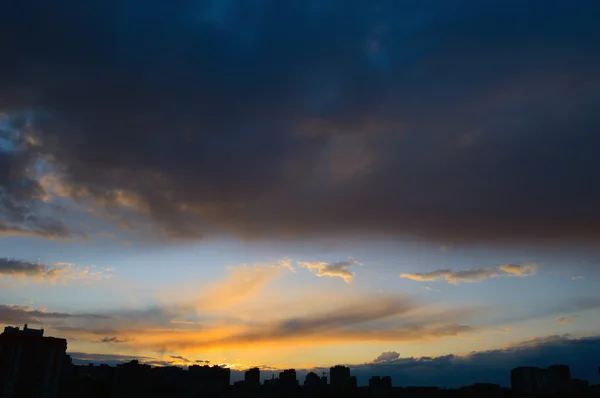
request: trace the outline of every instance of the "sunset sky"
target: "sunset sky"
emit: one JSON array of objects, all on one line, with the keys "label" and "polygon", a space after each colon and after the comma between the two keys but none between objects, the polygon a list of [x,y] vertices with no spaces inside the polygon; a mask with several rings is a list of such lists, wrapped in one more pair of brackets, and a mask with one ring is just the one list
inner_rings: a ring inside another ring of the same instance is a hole
[{"label": "sunset sky", "polygon": [[507,379],[510,366],[564,362],[594,383],[600,356],[600,40],[600,1],[445,0],[401,1],[138,0],[97,2],[24,0],[2,7],[0,22],[0,325],[43,327],[46,335],[68,338],[68,350],[76,360],[113,363],[133,358],[156,364],[221,363],[238,370],[249,367],[310,369],[343,363],[355,366],[358,372],[410,374],[410,364],[443,363],[449,373],[477,366],[481,373],[463,371],[461,382],[494,381],[501,361]]}]

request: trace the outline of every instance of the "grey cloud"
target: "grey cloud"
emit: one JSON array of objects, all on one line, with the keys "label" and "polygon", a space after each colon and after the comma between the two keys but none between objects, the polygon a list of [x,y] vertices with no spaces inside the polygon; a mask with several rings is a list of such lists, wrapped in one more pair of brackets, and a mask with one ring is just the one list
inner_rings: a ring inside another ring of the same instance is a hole
[{"label": "grey cloud", "polygon": [[190,360],[182,356],[171,356],[170,358],[179,360],[186,363],[190,362]]},{"label": "grey cloud", "polygon": [[105,320],[109,318],[104,315],[97,314],[75,313],[52,312],[48,312],[38,309],[26,306],[6,304],[0,304],[0,323],[19,325],[25,323],[34,324],[44,322],[58,321],[70,318],[89,320]]},{"label": "grey cloud", "polygon": [[121,339],[117,337],[106,337],[100,340],[101,343],[112,343],[114,344],[123,343],[127,341],[127,339]]},{"label": "grey cloud", "polygon": [[556,323],[561,324],[570,324],[574,321],[572,320],[576,317],[563,317],[565,316],[556,318]]},{"label": "grey cloud", "polygon": [[55,312],[45,312],[40,310],[25,306],[0,304],[0,323],[18,325],[27,323],[32,324],[38,323],[45,320],[56,320],[65,319],[73,316],[72,314]]},{"label": "grey cloud", "polygon": [[484,2],[473,0],[414,2],[327,2],[235,1],[217,17],[210,1],[183,1],[168,7],[159,2],[108,0],[99,4],[64,0],[51,7],[39,0],[7,4],[0,16],[0,43],[5,61],[0,67],[0,108],[9,113],[33,109],[36,140],[9,133],[17,149],[0,152],[0,232],[28,232],[50,237],[67,236],[71,231],[56,218],[43,219],[40,198],[47,194],[26,170],[41,159],[60,174],[67,196],[135,214],[140,235],[151,217],[152,233],[177,238],[195,238],[226,232],[248,237],[348,235],[416,235],[445,243],[455,241],[596,241],[600,235],[600,197],[598,157],[600,119],[597,110],[600,35],[597,29],[598,2]]},{"label": "grey cloud", "polygon": [[39,236],[50,238],[65,238],[73,234],[59,219],[42,213],[42,209],[49,210],[53,207],[43,205],[44,190],[32,171],[38,159],[36,155],[35,146],[30,143],[30,121],[27,115],[11,116],[3,113],[0,106],[0,236],[20,235]]},{"label": "grey cloud", "polygon": [[111,328],[100,328],[88,326],[71,326],[59,325],[55,325],[51,328],[57,331],[68,336],[78,335],[85,334],[91,334],[95,335],[102,336],[117,334],[119,332],[115,329]]},{"label": "grey cloud", "polygon": [[405,273],[400,275],[401,278],[422,282],[429,282],[444,278],[448,283],[454,284],[458,284],[462,282],[478,282],[485,279],[510,276],[521,277],[533,275],[537,271],[537,266],[533,264],[522,265],[510,264],[506,264],[497,267],[489,268],[482,268],[469,270],[453,271],[449,269],[440,270],[423,273]]},{"label": "grey cloud", "polygon": [[406,297],[390,296],[369,300],[363,303],[352,303],[334,310],[298,318],[292,318],[279,323],[278,328],[282,334],[311,333],[319,333],[348,326],[370,322],[395,316],[408,312],[416,308],[416,305]]},{"label": "grey cloud", "polygon": [[382,353],[371,362],[376,363],[382,363],[389,362],[395,360],[397,360],[400,356],[400,354],[394,351],[390,351],[388,352],[384,352]]},{"label": "grey cloud", "polygon": [[4,257],[0,257],[0,277],[4,276],[9,277],[23,277],[32,279],[37,282],[46,282],[53,283],[60,282],[67,283],[74,280],[100,280],[105,278],[110,273],[109,269],[98,270],[91,266],[83,267],[77,267],[70,263],[56,263],[51,265]]},{"label": "grey cloud", "polygon": [[148,365],[160,367],[164,367],[173,366],[174,362],[172,361],[151,360],[150,360],[147,360],[143,362]]},{"label": "grey cloud", "polygon": [[43,275],[48,271],[50,267],[48,265],[3,257],[4,258],[0,258],[0,275],[17,276],[39,276]]},{"label": "grey cloud", "polygon": [[331,341],[411,341],[424,340],[470,333],[478,330],[477,327],[456,323],[467,318],[470,312],[463,309],[456,311],[441,310],[437,313],[419,314],[417,305],[403,296],[389,295],[351,303],[324,312],[260,324],[251,325],[249,329],[243,332],[212,340],[183,341],[174,339],[156,344],[152,343],[145,348],[161,351],[175,351],[187,349],[205,349],[216,347],[241,345],[260,342],[273,342],[298,339],[312,339],[314,344],[325,344]]},{"label": "grey cloud", "polygon": [[432,385],[442,387],[458,387],[479,382],[489,382],[506,386],[510,386],[510,369],[520,366],[536,366],[545,367],[555,364],[566,364],[570,366],[573,377],[586,379],[594,383],[600,382],[595,359],[600,351],[600,336],[577,339],[571,339],[566,336],[549,336],[520,343],[504,349],[476,352],[464,356],[448,355],[438,357],[402,358],[381,364],[377,363],[369,363],[361,365],[351,365],[352,374],[357,376],[361,384],[366,384],[370,375],[391,375],[395,385]]},{"label": "grey cloud", "polygon": [[132,360],[137,360],[141,362],[152,361],[154,358],[139,356],[120,355],[114,354],[101,354],[93,353],[71,352],[67,352],[71,357],[74,363],[78,365],[97,364],[102,364],[117,365],[124,362],[128,362]]}]

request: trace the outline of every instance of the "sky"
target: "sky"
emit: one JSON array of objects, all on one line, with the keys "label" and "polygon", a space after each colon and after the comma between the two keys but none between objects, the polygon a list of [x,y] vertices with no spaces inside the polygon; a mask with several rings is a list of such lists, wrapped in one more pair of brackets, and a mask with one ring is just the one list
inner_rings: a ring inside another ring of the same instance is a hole
[{"label": "sky", "polygon": [[0,324],[44,328],[46,335],[68,338],[68,350],[77,362],[115,363],[134,358],[158,365],[220,364],[239,371],[255,365],[267,370],[292,367],[307,370],[348,363],[362,383],[371,375],[393,375],[395,385],[431,384],[449,386],[489,381],[507,385],[511,366],[569,364],[574,376],[600,382],[591,353],[600,354],[600,160],[600,72],[600,3],[594,0],[558,1],[477,0],[379,1],[182,0],[175,3],[150,0],[88,2],[25,0],[2,7],[0,22]]}]

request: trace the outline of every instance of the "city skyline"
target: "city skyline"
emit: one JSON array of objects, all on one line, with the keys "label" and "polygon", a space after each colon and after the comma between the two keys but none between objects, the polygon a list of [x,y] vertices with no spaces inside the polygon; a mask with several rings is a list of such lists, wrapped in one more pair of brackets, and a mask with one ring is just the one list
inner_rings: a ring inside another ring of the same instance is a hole
[{"label": "city skyline", "polygon": [[[591,366],[585,353],[600,355],[600,182],[598,94],[600,90],[600,30],[596,29],[600,3],[590,0],[535,2],[510,1],[281,1],[187,0],[170,5],[158,2],[109,0],[97,5],[66,1],[51,7],[39,0],[8,4],[0,15],[0,47],[6,60],[0,68],[0,327],[26,324],[69,340],[69,352],[79,361],[115,362],[130,359],[184,366],[197,363],[224,364],[236,371],[254,367],[310,370],[345,364],[365,371],[377,367],[423,379],[442,368],[465,383],[499,374],[499,366],[570,364],[574,374]],[[598,383],[596,371],[581,377]]]},{"label": "city skyline", "polygon": [[[512,358],[512,362],[500,359],[497,352],[496,370],[506,375],[510,368],[510,378],[483,373],[474,360],[470,367],[463,361],[462,368],[450,375],[446,367],[452,358],[441,361],[437,358],[420,358],[414,361],[419,368],[431,366],[429,371],[414,372],[395,352],[383,353],[370,364],[372,368],[362,369],[358,366],[335,365],[329,368],[307,369],[274,369],[263,366],[249,368],[242,371],[204,361],[178,366],[172,364],[148,361],[149,358],[121,358],[113,364],[102,363],[102,357],[81,365],[75,360],[77,353],[67,354],[68,340],[45,335],[43,329],[34,329],[26,326],[6,326],[0,337],[0,391],[8,397],[25,393],[36,395],[35,389],[40,388],[49,396],[61,396],[94,391],[101,391],[109,396],[145,393],[160,393],[169,390],[171,394],[199,394],[202,390],[206,394],[232,393],[289,392],[336,396],[358,391],[358,387],[368,387],[369,391],[391,392],[393,387],[424,388],[432,387],[437,391],[455,390],[508,391],[507,386],[514,393],[579,393],[596,391],[600,385],[590,385],[590,381],[576,376],[596,374],[595,355],[590,356],[585,368],[577,367],[573,370],[568,364],[552,362],[558,358],[546,357],[546,366],[533,366],[530,356],[520,347],[520,358]],[[570,347],[571,360],[582,353],[572,352],[583,348],[589,354],[588,347]],[[468,384],[462,377],[467,373],[477,373]],[[544,347],[535,346],[528,350],[544,351]],[[392,376],[380,376],[379,372],[391,372]],[[521,366],[520,361],[529,361],[528,366]]]}]

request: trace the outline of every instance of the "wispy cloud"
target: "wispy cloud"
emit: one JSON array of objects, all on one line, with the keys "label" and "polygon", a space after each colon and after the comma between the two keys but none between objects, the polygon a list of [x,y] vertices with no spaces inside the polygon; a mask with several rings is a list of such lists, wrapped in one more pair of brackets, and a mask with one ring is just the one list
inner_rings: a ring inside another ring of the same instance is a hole
[{"label": "wispy cloud", "polygon": [[570,279],[574,280],[578,280],[583,279],[585,278],[582,276],[574,276]]},{"label": "wispy cloud", "polygon": [[217,307],[225,307],[236,303],[259,291],[269,283],[281,275],[282,271],[286,270],[295,272],[290,260],[286,258],[272,264],[257,264],[251,265],[243,264],[239,266],[229,267],[229,273],[223,280],[211,286],[196,299],[195,307],[199,310],[213,309]]},{"label": "wispy cloud", "polygon": [[363,265],[350,257],[350,260],[332,263],[322,262],[298,262],[299,266],[305,267],[313,272],[319,277],[326,276],[342,278],[346,283],[350,283],[353,280],[355,273],[347,268],[356,265]]},{"label": "wispy cloud", "polygon": [[176,352],[183,350],[187,352],[200,352],[211,349],[229,347],[247,348],[263,344],[275,345],[280,344],[312,345],[327,344],[334,342],[379,341],[419,341],[474,332],[477,328],[467,325],[456,323],[468,316],[467,312],[460,313],[440,309],[439,311],[418,311],[421,307],[405,296],[391,295],[378,295],[374,297],[364,297],[359,300],[353,300],[341,306],[320,312],[289,317],[283,319],[217,329],[204,328],[186,331],[173,331],[169,334],[157,329],[156,333],[149,331],[136,335],[136,346],[145,349]]},{"label": "wispy cloud", "polygon": [[123,343],[127,341],[127,339],[121,339],[117,337],[106,337],[100,340],[101,343],[107,343],[116,344]]},{"label": "wispy cloud", "polygon": [[170,356],[170,358],[184,363],[188,363],[191,362],[190,360],[182,356]]},{"label": "wispy cloud", "polygon": [[430,282],[442,279],[446,280],[449,284],[458,284],[464,282],[478,282],[489,278],[506,277],[523,277],[533,275],[537,270],[537,265],[533,264],[520,265],[514,264],[506,264],[495,267],[467,270],[453,271],[449,269],[438,270],[425,273],[404,273],[399,276],[402,278],[423,282]]},{"label": "wispy cloud", "polygon": [[576,315],[574,316],[568,317],[564,317],[564,316],[556,318],[556,323],[565,325],[567,324],[571,324],[577,316]]},{"label": "wispy cloud", "polygon": [[91,320],[108,320],[107,316],[99,314],[73,313],[57,312],[52,312],[48,311],[44,308],[34,308],[29,306],[25,306],[12,304],[0,304],[0,323],[9,324],[39,323],[57,321],[68,319]]},{"label": "wispy cloud", "polygon": [[71,263],[59,262],[51,265],[4,257],[0,259],[0,278],[16,278],[30,280],[38,283],[63,284],[67,284],[73,281],[88,281],[108,279],[112,276],[112,269],[108,268],[99,268],[91,266],[79,267]]}]

